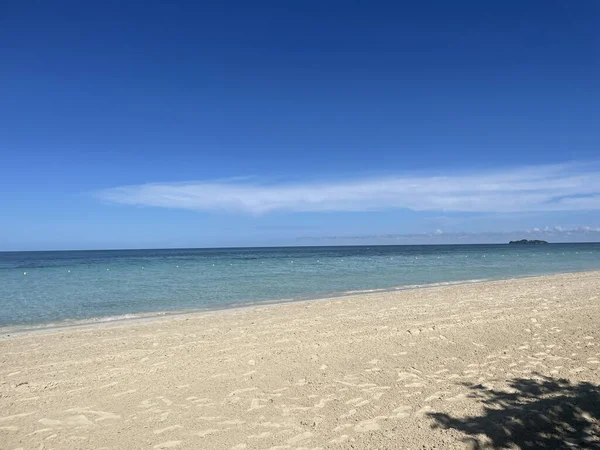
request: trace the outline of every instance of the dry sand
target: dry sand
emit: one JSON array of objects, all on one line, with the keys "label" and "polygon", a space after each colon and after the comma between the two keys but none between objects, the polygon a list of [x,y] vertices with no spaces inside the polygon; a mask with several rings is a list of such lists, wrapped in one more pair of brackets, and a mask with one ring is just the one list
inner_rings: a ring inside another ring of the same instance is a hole
[{"label": "dry sand", "polygon": [[595,386],[600,382],[600,272],[583,273],[363,295],[156,319],[22,334],[0,338],[0,449],[138,449],[453,448],[478,447],[473,438],[499,446],[503,437],[507,446],[523,447],[531,436],[515,436],[523,426],[531,432],[539,417],[506,417],[543,398],[550,402],[541,405],[557,439],[564,438],[555,426],[567,398],[583,397],[575,407],[575,428],[587,427],[586,436],[593,440],[598,418],[582,404],[596,395]]}]

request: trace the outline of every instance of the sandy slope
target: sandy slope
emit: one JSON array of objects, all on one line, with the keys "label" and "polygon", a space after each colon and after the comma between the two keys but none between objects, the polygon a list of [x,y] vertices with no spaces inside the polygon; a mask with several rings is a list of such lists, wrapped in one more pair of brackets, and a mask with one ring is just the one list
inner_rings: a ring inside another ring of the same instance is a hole
[{"label": "sandy slope", "polygon": [[[535,391],[535,386],[565,377],[573,383],[584,381],[600,384],[600,272],[586,273],[365,295],[133,322],[19,335],[0,339],[0,449],[124,449],[415,448],[464,448],[468,432],[484,441],[488,419],[481,419],[487,397],[521,392],[517,378],[531,379],[534,387],[532,400],[555,395],[569,383],[561,380],[559,388]],[[593,412],[578,412],[583,423],[598,424]],[[516,447],[525,442],[509,429],[507,444]],[[492,414],[508,405],[488,404]]]}]

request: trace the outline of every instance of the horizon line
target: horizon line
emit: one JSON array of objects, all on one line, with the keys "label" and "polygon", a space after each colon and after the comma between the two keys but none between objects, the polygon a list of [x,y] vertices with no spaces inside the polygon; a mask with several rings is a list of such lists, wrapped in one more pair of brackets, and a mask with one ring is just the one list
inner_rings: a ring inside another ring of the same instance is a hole
[{"label": "horizon line", "polygon": [[[316,247],[317,248],[362,247],[406,247],[447,246],[474,246],[497,245],[512,245],[508,242],[481,242],[479,243],[441,243],[419,244],[356,244],[334,245],[298,245],[234,246],[210,247],[167,247],[145,248],[109,248],[87,249],[52,249],[30,250],[0,250],[0,254],[7,253],[30,253],[53,252],[82,252],[105,251],[157,251],[180,250],[224,250],[247,249],[306,248]],[[533,245],[571,245],[600,244],[600,241],[554,242],[546,241],[546,244],[530,244]]]}]

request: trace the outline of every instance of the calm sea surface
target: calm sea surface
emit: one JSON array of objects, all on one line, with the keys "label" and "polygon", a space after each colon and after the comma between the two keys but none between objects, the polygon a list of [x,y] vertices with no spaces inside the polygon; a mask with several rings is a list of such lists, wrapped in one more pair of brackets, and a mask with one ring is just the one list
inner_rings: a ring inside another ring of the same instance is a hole
[{"label": "calm sea surface", "polygon": [[400,289],[424,284],[507,278],[600,269],[600,244],[550,244],[546,245],[480,245],[315,247],[220,249],[34,252],[0,252],[0,327],[26,327],[77,322],[82,320],[127,317],[132,315],[211,308],[222,308],[265,301],[301,299],[375,289]]}]

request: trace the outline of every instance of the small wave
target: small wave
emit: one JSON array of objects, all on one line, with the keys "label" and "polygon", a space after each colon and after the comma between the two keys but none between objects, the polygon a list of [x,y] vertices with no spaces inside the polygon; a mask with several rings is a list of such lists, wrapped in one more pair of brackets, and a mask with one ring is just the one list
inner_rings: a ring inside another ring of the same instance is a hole
[{"label": "small wave", "polygon": [[374,288],[374,289],[354,290],[345,291],[341,292],[345,295],[365,294],[369,293],[384,292],[389,290],[390,289],[382,288]]},{"label": "small wave", "polygon": [[391,288],[394,290],[405,290],[423,288],[427,288],[438,287],[459,285],[479,283],[483,282],[490,281],[490,279],[471,279],[467,280],[463,280],[440,282],[427,283],[419,284],[405,285],[401,285]]},{"label": "small wave", "polygon": [[181,314],[182,311],[163,311],[152,313],[133,313],[110,316],[106,316],[82,319],[67,319],[59,321],[34,324],[24,324],[4,327],[0,327],[0,334],[7,335],[12,333],[16,334],[24,332],[31,332],[67,328],[98,324],[145,319]]},{"label": "small wave", "polygon": [[[387,288],[377,288],[358,290],[351,290],[338,293],[337,295],[357,295],[374,293],[399,291],[415,289],[439,287],[448,286],[470,284],[485,282],[491,279],[470,279],[468,280],[462,280],[441,282],[437,282],[417,284],[400,285]],[[335,296],[336,294],[330,295]]]}]

